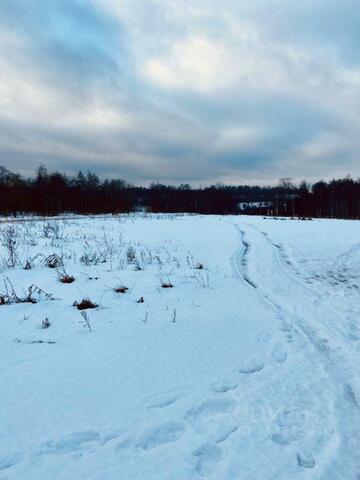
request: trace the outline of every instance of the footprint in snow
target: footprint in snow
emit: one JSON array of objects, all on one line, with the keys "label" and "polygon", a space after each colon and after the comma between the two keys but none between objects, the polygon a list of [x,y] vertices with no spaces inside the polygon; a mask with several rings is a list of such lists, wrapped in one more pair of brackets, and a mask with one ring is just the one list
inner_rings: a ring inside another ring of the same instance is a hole
[{"label": "footprint in snow", "polygon": [[280,322],[280,330],[285,333],[288,333],[292,331],[293,329],[293,324],[283,316],[279,316],[278,318]]},{"label": "footprint in snow", "polygon": [[298,452],[297,457],[298,464],[299,466],[304,468],[311,469],[315,467],[316,463],[311,453],[310,453],[302,451],[300,452]]},{"label": "footprint in snow", "polygon": [[199,448],[193,452],[193,455],[196,459],[196,472],[202,477],[208,477],[216,468],[220,461],[222,457],[222,451],[220,447],[212,445],[204,445]]},{"label": "footprint in snow", "polygon": [[222,422],[219,427],[217,432],[216,439],[216,444],[220,444],[224,442],[233,434],[238,431],[240,425],[237,423],[232,419],[231,419],[226,422]]},{"label": "footprint in snow", "polygon": [[40,454],[63,454],[74,453],[85,450],[90,449],[94,446],[94,443],[100,441],[100,436],[98,432],[90,430],[91,431],[75,432],[63,438],[56,440],[43,443],[40,448]]},{"label": "footprint in snow", "polygon": [[280,342],[276,344],[275,345],[272,350],[271,355],[275,362],[280,363],[280,364],[285,362],[287,359],[287,350],[285,346],[281,343]]},{"label": "footprint in snow", "polygon": [[233,390],[238,387],[238,383],[237,379],[234,378],[230,379],[232,378],[228,379],[227,379],[214,382],[211,386],[211,389],[216,393],[226,393]]},{"label": "footprint in snow", "polygon": [[262,371],[265,366],[265,362],[259,359],[254,358],[256,359],[250,359],[244,360],[238,369],[239,373],[250,375]]},{"label": "footprint in snow", "polygon": [[119,430],[112,431],[102,435],[101,442],[102,446],[107,444],[107,443],[120,440],[120,443],[122,443],[126,441],[129,442],[131,437],[129,432],[121,429],[117,429]]},{"label": "footprint in snow", "polygon": [[350,341],[354,341],[355,342],[359,340],[360,340],[360,331],[357,322],[352,319],[351,319],[348,324],[348,332],[347,336]]},{"label": "footprint in snow", "polygon": [[115,445],[114,449],[115,453],[120,454],[122,454],[128,450],[128,449],[133,447],[133,444],[131,435],[127,434],[122,437],[119,438],[119,442]]},{"label": "footprint in snow", "polygon": [[147,404],[147,408],[150,409],[159,409],[167,407],[173,404],[179,400],[179,395],[168,395],[164,396],[160,396],[157,398],[152,400]]},{"label": "footprint in snow", "polygon": [[292,406],[291,408],[285,409],[280,412],[275,419],[272,429],[271,439],[276,443],[283,445],[287,445],[298,440],[306,435],[308,428],[305,412]]},{"label": "footprint in snow", "polygon": [[146,430],[142,433],[138,442],[138,446],[142,448],[143,450],[148,451],[155,449],[157,447],[161,446],[177,441],[185,432],[186,428],[184,424],[179,422],[168,422],[163,424],[150,428]]},{"label": "footprint in snow", "polygon": [[19,463],[20,459],[18,455],[14,454],[16,455],[8,455],[1,457],[0,458],[0,471],[9,469],[18,463]]},{"label": "footprint in snow", "polygon": [[352,450],[356,450],[356,451],[360,450],[360,434],[356,434],[352,436],[349,441],[349,446]]},{"label": "footprint in snow", "polygon": [[197,406],[189,410],[186,415],[186,419],[193,421],[206,420],[210,417],[230,412],[234,410],[236,406],[235,400],[224,398],[226,399],[212,399],[208,400]]}]

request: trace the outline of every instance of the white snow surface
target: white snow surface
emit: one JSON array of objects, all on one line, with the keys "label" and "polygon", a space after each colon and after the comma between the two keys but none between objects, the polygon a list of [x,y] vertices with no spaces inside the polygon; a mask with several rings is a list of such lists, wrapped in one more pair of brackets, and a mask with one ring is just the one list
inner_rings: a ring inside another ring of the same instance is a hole
[{"label": "white snow surface", "polygon": [[[0,480],[199,480],[294,480],[298,479],[349,480],[360,479],[360,222],[332,220],[304,221],[243,216],[139,215],[55,219],[2,222],[0,227],[14,226],[18,232],[17,266],[9,268],[6,248],[1,245],[0,298],[13,286],[19,299],[23,299],[33,284],[54,298],[36,290],[33,296],[38,302],[0,305]],[[66,272],[76,278],[72,284],[60,283],[57,270],[45,266],[45,258],[53,254],[61,256]],[[89,298],[99,307],[86,310],[90,331],[74,302]],[[115,293],[114,288],[127,286],[126,293]],[[23,269],[27,259],[32,259],[32,269]],[[41,328],[46,317],[51,326]],[[161,288],[167,282],[174,288]]]}]

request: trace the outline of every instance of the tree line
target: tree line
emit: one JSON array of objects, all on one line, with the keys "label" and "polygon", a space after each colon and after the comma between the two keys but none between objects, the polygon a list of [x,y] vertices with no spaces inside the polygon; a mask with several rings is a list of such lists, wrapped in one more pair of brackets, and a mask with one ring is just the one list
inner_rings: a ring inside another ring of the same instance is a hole
[{"label": "tree line", "polygon": [[140,211],[175,213],[230,214],[238,213],[296,217],[360,218],[360,180],[348,177],[327,182],[321,181],[311,185],[304,181],[295,186],[289,177],[281,179],[278,185],[271,187],[241,185],[237,186],[229,186],[218,184],[206,187],[194,188],[187,184],[176,186],[153,183],[148,187],[134,186],[121,179],[108,179],[102,180],[93,172],[79,172],[75,175],[68,175],[55,171],[50,173],[43,165],[38,168],[33,177],[27,178],[0,166],[0,215],[16,215],[22,213],[45,215],[54,215],[67,212],[85,214],[116,213]]}]

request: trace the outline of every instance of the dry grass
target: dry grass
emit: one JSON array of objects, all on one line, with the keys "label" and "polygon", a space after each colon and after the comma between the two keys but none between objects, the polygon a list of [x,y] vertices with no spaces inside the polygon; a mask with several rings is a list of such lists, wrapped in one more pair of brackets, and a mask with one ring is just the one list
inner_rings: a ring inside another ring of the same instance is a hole
[{"label": "dry grass", "polygon": [[70,284],[74,282],[75,280],[75,278],[71,275],[66,274],[61,276],[60,275],[59,280],[60,282],[66,284]]},{"label": "dry grass", "polygon": [[82,300],[79,304],[76,300],[73,305],[74,306],[79,310],[93,309],[98,307],[99,306],[95,303],[94,303],[89,299],[82,299]]},{"label": "dry grass", "polygon": [[123,294],[127,292],[129,289],[129,288],[125,286],[121,286],[116,288],[113,290],[117,293]]}]

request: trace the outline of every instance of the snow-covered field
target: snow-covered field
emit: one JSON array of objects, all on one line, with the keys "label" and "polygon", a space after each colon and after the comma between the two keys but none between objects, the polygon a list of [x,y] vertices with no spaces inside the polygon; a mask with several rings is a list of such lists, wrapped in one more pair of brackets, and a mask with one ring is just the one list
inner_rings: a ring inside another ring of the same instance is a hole
[{"label": "snow-covered field", "polygon": [[[305,221],[265,219],[259,217],[146,215],[25,221],[0,224],[3,231],[15,238],[14,269],[5,246],[0,247],[0,480],[182,480],[199,479],[228,480],[360,479],[360,222],[323,220]],[[83,299],[91,300],[98,307],[81,311],[77,308]],[[65,275],[75,277],[73,283],[61,283]]]}]

